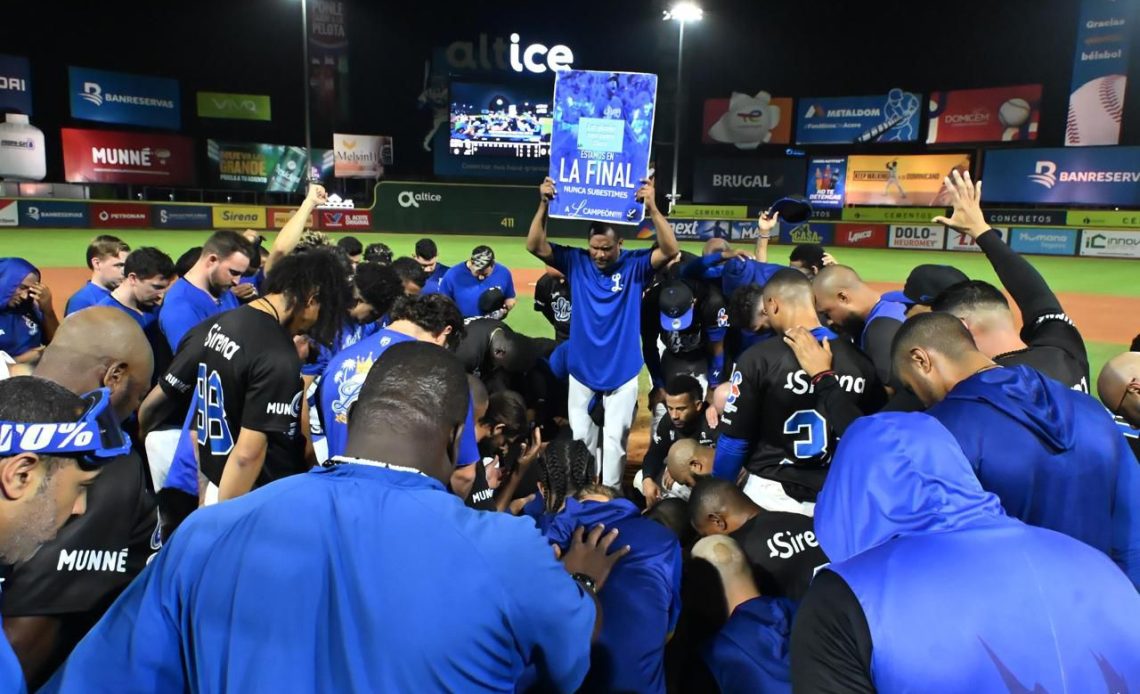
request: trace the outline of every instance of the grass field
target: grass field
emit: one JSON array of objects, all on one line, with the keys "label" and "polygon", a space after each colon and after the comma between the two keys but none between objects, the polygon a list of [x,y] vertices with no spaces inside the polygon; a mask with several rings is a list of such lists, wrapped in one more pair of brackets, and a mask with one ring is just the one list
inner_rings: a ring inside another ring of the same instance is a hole
[{"label": "grass field", "polygon": [[[1140,299],[1140,263],[1124,260],[1064,257],[1032,257],[1032,261],[1086,333],[1094,379],[1104,361],[1126,348],[1127,341],[1140,330],[1140,310],[1130,312],[1131,299]],[[912,267],[921,263],[941,263],[955,265],[971,277],[997,283],[997,278],[981,253],[929,252],[839,248],[834,250],[840,262],[856,268],[867,281],[901,284]],[[0,232],[5,256],[21,256],[42,268],[82,268],[86,245],[93,234],[90,230],[11,230]],[[463,261],[474,246],[487,242],[495,248],[498,261],[512,269],[538,271],[543,265],[526,252],[522,237],[436,236],[441,260],[449,264]],[[197,231],[122,231],[117,234],[133,247],[153,244],[175,258],[188,248],[200,244],[207,234]],[[520,296],[520,306],[509,317],[508,323],[525,334],[549,336],[552,330],[540,315],[532,310],[525,296]],[[412,253],[416,235],[356,233],[362,243],[382,242],[390,244],[397,256]],[[785,261],[789,247],[773,246],[769,257],[775,262]],[[1089,331],[1085,324],[1117,326],[1105,340],[1103,330]],[[701,244],[692,242],[681,244],[688,250],[699,254]],[[529,295],[534,287],[521,284],[516,288],[521,295]],[[645,247],[646,241],[628,241],[627,247]],[[57,306],[62,306],[67,297],[57,290]],[[584,246],[580,239],[565,242]]]}]

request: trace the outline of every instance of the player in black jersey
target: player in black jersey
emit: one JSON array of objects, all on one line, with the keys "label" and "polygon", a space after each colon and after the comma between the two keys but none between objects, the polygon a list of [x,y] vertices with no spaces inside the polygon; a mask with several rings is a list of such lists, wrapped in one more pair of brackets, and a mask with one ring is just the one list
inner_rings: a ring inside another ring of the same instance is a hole
[{"label": "player in black jersey", "polygon": [[1019,334],[1007,299],[996,287],[980,281],[964,282],[947,289],[933,302],[932,309],[955,314],[967,325],[980,351],[1000,365],[1027,365],[1074,389],[1090,393],[1088,355],[1081,335],[1045,281],[1032,265],[1013,250],[986,222],[980,206],[981,182],[973,183],[968,173],[963,176],[955,172],[944,182],[950,192],[954,210],[951,218],[940,217],[935,220],[971,236],[990,261],[1003,285],[1013,298],[1022,315],[1023,326]]},{"label": "player in black jersey", "polygon": [[705,447],[715,445],[717,428],[709,425],[706,409],[712,406],[703,400],[703,390],[700,382],[691,376],[681,375],[673,378],[667,383],[664,401],[667,416],[663,417],[654,432],[635,485],[645,497],[649,507],[661,500],[664,486],[662,480],[666,465],[666,459],[673,444],[683,438],[692,438]]},{"label": "player in black jersey", "polygon": [[318,249],[283,258],[266,277],[265,296],[196,326],[181,345],[171,367],[144,404],[146,421],[160,421],[156,415],[179,401],[185,403],[193,387],[198,392],[195,428],[200,470],[214,488],[207,489],[207,501],[231,499],[278,478],[303,471],[310,467],[300,426],[303,397],[299,358],[292,338],[305,333],[321,344],[331,344],[340,329],[352,297],[347,268],[332,252]]},{"label": "player in black jersey", "polygon": [[560,343],[569,339],[570,321],[572,306],[571,288],[567,279],[561,272],[551,267],[547,267],[545,273],[536,283],[534,295],[534,309],[542,314],[555,330],[555,340]]},{"label": "player in black jersey", "polygon": [[[759,477],[782,483],[784,493],[798,501],[812,502],[821,488],[839,436],[856,416],[877,411],[884,403],[887,395],[870,359],[820,324],[815,310],[810,282],[800,271],[790,269],[777,272],[764,287],[763,304],[773,330],[780,336],[796,328],[805,328],[817,340],[825,341],[832,356],[832,367],[811,377],[800,365],[791,347],[782,340],[772,339],[753,346],[742,355],[731,377],[731,390],[722,419],[713,475],[735,482],[742,465]],[[838,388],[848,397],[838,399],[842,403],[854,402],[854,407],[830,407],[820,391]]]}]

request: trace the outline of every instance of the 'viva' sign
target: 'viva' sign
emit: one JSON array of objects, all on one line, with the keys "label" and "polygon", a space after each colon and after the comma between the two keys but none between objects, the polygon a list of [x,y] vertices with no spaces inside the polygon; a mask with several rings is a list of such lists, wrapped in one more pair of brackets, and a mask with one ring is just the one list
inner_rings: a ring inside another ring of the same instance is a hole
[{"label": "'viva' sign", "polygon": [[238,119],[266,121],[271,121],[271,105],[270,96],[266,95],[235,94],[230,93],[197,92],[197,112],[199,117],[206,118]]}]

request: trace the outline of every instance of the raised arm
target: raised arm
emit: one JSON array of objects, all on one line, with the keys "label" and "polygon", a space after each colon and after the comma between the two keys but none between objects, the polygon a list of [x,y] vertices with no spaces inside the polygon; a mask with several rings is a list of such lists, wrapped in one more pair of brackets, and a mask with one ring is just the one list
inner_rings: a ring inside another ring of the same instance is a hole
[{"label": "raised arm", "polygon": [[654,224],[658,246],[653,252],[651,258],[651,264],[656,269],[663,267],[679,253],[680,249],[672,228],[667,219],[657,207],[655,187],[653,181],[644,181],[636,196],[637,201],[644,203],[646,210]]},{"label": "raised arm", "polygon": [[326,190],[320,184],[310,184],[305,198],[300,207],[280,231],[275,239],[263,268],[267,274],[273,265],[282,258],[292,252],[299,242],[307,221],[315,208],[319,205],[327,202],[328,196]]},{"label": "raised arm", "polygon": [[549,203],[556,194],[553,178],[546,177],[540,187],[540,200],[539,205],[530,227],[527,238],[527,251],[549,265],[553,260],[553,250],[548,241],[546,228],[549,214]]},{"label": "raised arm", "polygon": [[755,259],[760,262],[764,263],[768,263],[768,245],[774,229],[777,227],[779,212],[776,212],[771,215],[766,211],[760,215],[758,222],[758,231],[757,242],[755,252]]}]

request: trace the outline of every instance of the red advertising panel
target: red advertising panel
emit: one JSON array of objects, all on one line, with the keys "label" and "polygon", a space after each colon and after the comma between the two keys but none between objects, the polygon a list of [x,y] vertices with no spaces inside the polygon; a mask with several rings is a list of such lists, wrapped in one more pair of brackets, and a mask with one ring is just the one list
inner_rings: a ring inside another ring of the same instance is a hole
[{"label": "red advertising panel", "polygon": [[839,246],[853,247],[886,248],[888,240],[888,224],[838,224],[835,228],[835,244]]},{"label": "red advertising panel", "polygon": [[62,132],[65,178],[70,183],[114,183],[171,186],[194,185],[195,179],[193,140],[180,136],[63,128]]},{"label": "red advertising panel", "polygon": [[140,204],[120,203],[92,203],[90,210],[90,218],[93,226],[97,228],[144,228],[150,226],[150,215],[149,206]]},{"label": "red advertising panel", "polygon": [[1036,140],[1039,120],[1042,84],[966,90],[931,93],[929,105],[928,143],[998,142]]},{"label": "red advertising panel", "polygon": [[371,212],[366,210],[345,209],[347,210],[321,210],[321,228],[328,230],[367,230],[371,228]]}]

